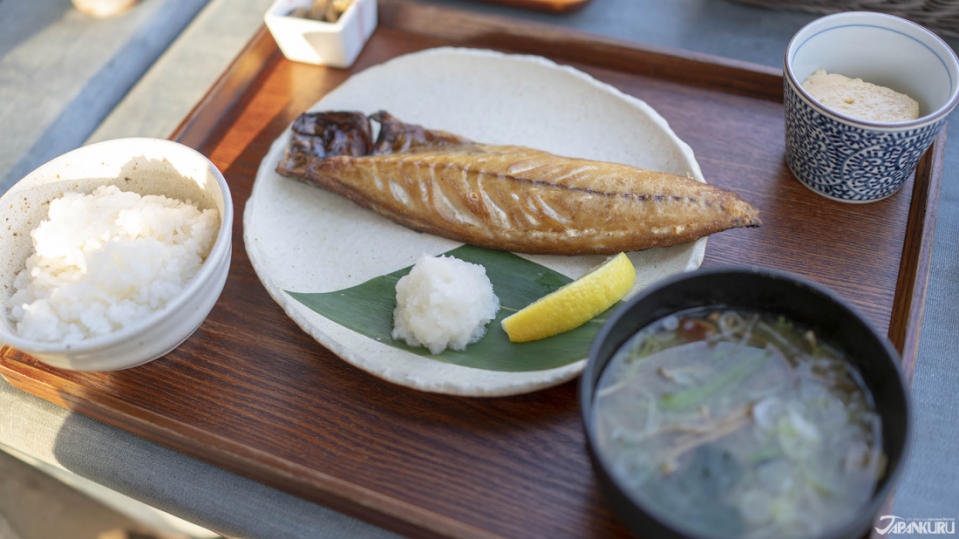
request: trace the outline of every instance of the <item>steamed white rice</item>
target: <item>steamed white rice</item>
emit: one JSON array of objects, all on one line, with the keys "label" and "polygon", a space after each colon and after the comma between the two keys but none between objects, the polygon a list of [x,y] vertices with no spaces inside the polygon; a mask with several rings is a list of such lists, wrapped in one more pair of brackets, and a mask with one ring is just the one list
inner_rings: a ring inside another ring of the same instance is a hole
[{"label": "steamed white rice", "polygon": [[435,257],[424,255],[413,267],[409,273],[398,281],[396,287],[397,306],[394,311],[393,339],[404,339],[409,345],[426,347],[435,355],[448,348],[464,350],[468,344],[478,341],[486,333],[486,325],[494,319],[499,308],[499,302],[483,266],[447,256]]},{"label": "steamed white rice", "polygon": [[144,196],[103,185],[90,194],[68,193],[50,202],[48,217],[31,233],[34,251],[14,280],[14,292],[6,306],[20,336],[33,340],[68,343],[108,334],[130,325],[161,309],[182,290],[199,269],[214,243],[219,223],[216,209],[198,210],[193,204],[155,195]]}]

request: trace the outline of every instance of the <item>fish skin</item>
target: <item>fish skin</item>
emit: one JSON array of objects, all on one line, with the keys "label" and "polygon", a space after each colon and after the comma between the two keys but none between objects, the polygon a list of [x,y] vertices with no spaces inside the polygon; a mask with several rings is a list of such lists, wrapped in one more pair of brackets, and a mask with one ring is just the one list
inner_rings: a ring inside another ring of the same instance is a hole
[{"label": "fish skin", "polygon": [[396,133],[409,133],[404,124],[384,113],[376,113],[383,125],[376,147],[388,152],[395,146],[402,151],[367,155],[337,155],[323,157],[288,151],[276,170],[339,194],[409,228],[484,247],[518,252],[554,254],[607,254],[680,244],[728,228],[760,225],[758,211],[734,193],[681,176],[641,169],[626,165],[557,156],[544,151],[518,146],[480,144],[438,130],[440,143],[422,139],[390,144]]}]

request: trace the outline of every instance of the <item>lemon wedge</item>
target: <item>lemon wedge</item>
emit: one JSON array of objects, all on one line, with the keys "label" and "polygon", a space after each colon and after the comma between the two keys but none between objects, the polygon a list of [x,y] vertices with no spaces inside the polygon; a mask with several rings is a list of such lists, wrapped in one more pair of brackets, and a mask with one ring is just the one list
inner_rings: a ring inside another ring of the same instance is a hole
[{"label": "lemon wedge", "polygon": [[634,266],[624,253],[620,253],[576,280],[539,299],[503,320],[501,324],[511,342],[526,342],[542,339],[571,330],[582,325],[609,308],[624,296],[632,288],[636,278]]}]

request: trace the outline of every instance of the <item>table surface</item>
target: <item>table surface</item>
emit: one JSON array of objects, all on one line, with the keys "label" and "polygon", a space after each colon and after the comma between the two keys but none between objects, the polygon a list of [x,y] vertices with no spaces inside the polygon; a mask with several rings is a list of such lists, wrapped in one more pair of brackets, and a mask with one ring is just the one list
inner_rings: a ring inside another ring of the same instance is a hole
[{"label": "table surface", "polygon": [[[85,141],[126,136],[167,136],[256,29],[267,2],[258,0],[212,0],[173,43],[163,43],[161,33],[170,41],[186,21],[180,20],[160,29],[149,15],[180,11],[187,1],[147,0],[123,17],[138,28],[112,48],[101,45],[99,69],[71,66],[71,52],[55,52],[62,61],[33,66],[28,62],[83,34],[99,44],[110,40],[106,32],[121,27],[116,21],[88,21],[70,14],[57,18],[53,1],[30,3],[45,12],[33,16],[32,35],[8,15],[22,9],[0,2],[0,94],[7,98],[0,117],[15,128],[4,133],[4,148],[20,148],[0,155],[0,190],[7,188],[20,172]],[[54,464],[228,535],[256,536],[381,535],[382,531],[85,418],[68,413],[0,382],[0,445]],[[918,362],[913,388],[916,417],[915,444],[899,487],[894,513],[903,517],[959,517],[959,438],[954,421],[959,401],[952,389],[959,386],[959,372],[950,368],[957,337],[953,331],[959,310],[959,264],[952,244],[959,227],[959,187],[954,181],[959,149],[953,140],[946,146],[945,169]],[[561,16],[523,11],[481,3],[451,1],[434,3],[556,24],[647,44],[682,48],[779,67],[785,42],[812,15],[761,9],[721,0],[595,0],[579,12]],[[8,103],[22,103],[30,94],[40,94],[45,108],[37,118]],[[46,69],[58,72],[61,85],[35,83]],[[77,71],[73,80],[63,78],[63,68]],[[950,140],[959,135],[954,121],[949,128]],[[203,2],[193,2],[194,14]]]}]

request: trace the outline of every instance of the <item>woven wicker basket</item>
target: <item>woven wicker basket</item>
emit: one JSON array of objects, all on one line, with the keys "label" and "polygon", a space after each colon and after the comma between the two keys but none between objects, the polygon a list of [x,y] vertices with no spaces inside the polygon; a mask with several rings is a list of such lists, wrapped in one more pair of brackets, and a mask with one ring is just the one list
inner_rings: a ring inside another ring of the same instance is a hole
[{"label": "woven wicker basket", "polygon": [[874,11],[886,13],[906,18],[924,26],[942,35],[951,36],[959,36],[959,0],[738,0],[738,2],[778,9],[807,11],[818,13],[831,13],[843,11]]}]

